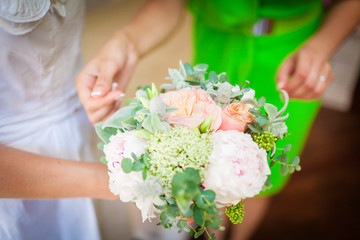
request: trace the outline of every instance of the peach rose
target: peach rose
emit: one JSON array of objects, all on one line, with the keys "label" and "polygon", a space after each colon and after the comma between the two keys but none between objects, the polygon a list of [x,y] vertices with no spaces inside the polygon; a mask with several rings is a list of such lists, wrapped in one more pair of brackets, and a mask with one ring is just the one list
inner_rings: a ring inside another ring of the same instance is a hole
[{"label": "peach rose", "polygon": [[207,92],[201,89],[185,88],[180,90],[168,92],[160,95],[165,104],[169,106],[178,108],[179,109],[166,115],[172,124],[185,126],[191,128],[195,128],[199,127],[202,122],[211,114],[213,118],[210,128],[210,130],[217,130],[221,123],[221,108],[218,106],[216,104]]},{"label": "peach rose", "polygon": [[247,123],[250,123],[254,121],[254,115],[249,112],[249,108],[250,107],[245,104],[239,103],[232,103],[225,107],[222,111],[222,122],[220,128],[219,126],[219,130],[237,130],[243,132],[247,129]]}]

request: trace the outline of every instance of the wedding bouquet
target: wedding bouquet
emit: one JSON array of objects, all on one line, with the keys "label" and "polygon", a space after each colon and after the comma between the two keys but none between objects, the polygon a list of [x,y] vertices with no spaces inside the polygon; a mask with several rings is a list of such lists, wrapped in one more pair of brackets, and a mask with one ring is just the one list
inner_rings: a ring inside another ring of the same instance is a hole
[{"label": "wedding bouquet", "polygon": [[288,115],[283,116],[289,99],[286,92],[282,91],[285,101],[283,108],[279,110],[274,105],[265,102],[264,96],[256,100],[254,90],[248,87],[248,82],[243,86],[230,84],[225,73],[217,74],[213,71],[207,72],[207,64],[199,64],[193,67],[187,63],[183,65],[180,60],[180,69],[169,69],[171,83],[162,85],[163,93],[159,93],[154,84],[138,90],[135,97],[127,106],[120,109],[107,120],[96,125],[97,132],[102,141],[99,145],[106,155],[101,160],[107,164],[110,178],[109,183],[110,190],[124,202],[134,202],[141,211],[143,220],[154,218],[156,213],[160,213],[161,224],[167,228],[174,226],[197,237],[204,233],[208,234],[211,240],[216,238],[208,233],[208,229],[222,229],[219,208],[226,207],[225,213],[234,224],[241,223],[243,216],[243,199],[254,197],[263,189],[270,187],[269,180],[270,168],[275,164],[281,164],[281,174],[285,175],[300,169],[298,156],[289,161],[286,153],[292,147],[288,145],[278,150],[276,144],[287,135],[287,127],[284,121]]}]

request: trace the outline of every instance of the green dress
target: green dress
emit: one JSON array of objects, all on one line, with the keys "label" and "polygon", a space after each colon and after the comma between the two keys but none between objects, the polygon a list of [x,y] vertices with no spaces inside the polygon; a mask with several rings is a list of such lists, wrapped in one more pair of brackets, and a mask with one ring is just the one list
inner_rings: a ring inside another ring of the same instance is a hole
[{"label": "green dress", "polygon": [[[250,87],[255,89],[256,97],[265,96],[267,101],[281,108],[284,104],[277,88],[275,79],[278,68],[284,59],[302,45],[319,27],[322,17],[322,6],[320,0],[303,0],[299,1],[279,0],[188,0],[188,7],[194,16],[194,63],[207,63],[210,69],[218,73],[226,71],[231,83],[235,84],[246,80],[250,80]],[[291,100],[287,109],[289,117],[286,123],[290,134],[281,145],[292,144],[292,149],[289,155],[289,159],[296,155],[300,155],[313,122],[320,107],[320,101],[311,101]],[[261,195],[271,195],[276,193],[284,187],[289,177],[280,176],[280,165],[276,164],[272,169],[271,180],[272,188],[261,193]],[[253,26],[261,18],[268,18],[275,19],[272,34],[256,36],[252,33]]]}]

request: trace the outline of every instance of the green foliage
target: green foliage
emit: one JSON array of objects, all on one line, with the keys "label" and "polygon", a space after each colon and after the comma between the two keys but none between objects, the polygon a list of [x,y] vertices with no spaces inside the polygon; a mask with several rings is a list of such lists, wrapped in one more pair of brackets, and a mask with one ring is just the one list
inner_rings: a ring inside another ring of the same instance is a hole
[{"label": "green foliage", "polygon": [[281,154],[275,157],[271,157],[270,160],[270,167],[274,166],[275,164],[279,164],[281,165],[280,170],[280,174],[284,176],[288,174],[292,174],[295,171],[299,171],[301,170],[300,163],[300,158],[297,156],[293,157],[290,162],[286,152],[289,152],[291,148],[291,144],[286,144],[283,149],[278,149],[276,150],[281,150]]},{"label": "green foliage", "polygon": [[109,138],[117,133],[117,129],[112,127],[105,127],[104,129],[103,124],[105,123],[101,122],[95,125],[95,129],[97,134],[100,138],[105,144],[109,143]]},{"label": "green foliage", "polygon": [[138,172],[142,171],[142,175],[144,181],[145,180],[147,176],[147,174],[151,166],[150,162],[149,161],[149,156],[146,154],[142,154],[139,159],[134,153],[131,153],[132,159],[128,158],[123,159],[121,163],[121,166],[122,168],[125,173],[129,173],[132,171],[138,171]]},{"label": "green foliage", "polygon": [[[165,206],[155,206],[163,211],[160,216],[160,224],[167,228],[175,225],[181,231],[187,232],[197,238],[206,233],[210,239],[211,236],[208,231],[209,228],[218,229],[222,219],[218,217],[221,214],[218,210],[214,201],[215,199],[215,193],[211,190],[204,190],[200,185],[200,175],[198,171],[192,168],[187,168],[182,172],[180,172],[175,175],[171,183],[172,187],[171,192],[172,197],[168,197],[162,196],[161,199],[165,201]],[[192,217],[197,225],[195,226],[191,225],[184,219]]]}]

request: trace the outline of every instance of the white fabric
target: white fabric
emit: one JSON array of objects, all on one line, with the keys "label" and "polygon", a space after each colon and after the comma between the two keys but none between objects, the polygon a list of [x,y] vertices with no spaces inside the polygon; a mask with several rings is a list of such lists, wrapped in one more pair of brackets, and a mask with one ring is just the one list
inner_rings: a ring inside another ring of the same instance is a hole
[{"label": "white fabric", "polygon": [[[87,120],[86,116],[77,97],[74,82],[76,76],[82,65],[81,56],[81,48],[84,7],[84,2],[79,0],[0,0],[0,135],[0,143],[20,149],[44,155],[73,160],[88,160],[92,158],[91,148],[89,144],[93,132],[91,124]],[[94,240],[100,238],[95,213],[91,199],[80,198],[78,199],[40,200],[0,199],[0,239],[27,239]]]}]

